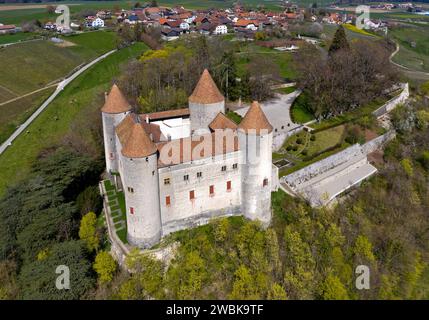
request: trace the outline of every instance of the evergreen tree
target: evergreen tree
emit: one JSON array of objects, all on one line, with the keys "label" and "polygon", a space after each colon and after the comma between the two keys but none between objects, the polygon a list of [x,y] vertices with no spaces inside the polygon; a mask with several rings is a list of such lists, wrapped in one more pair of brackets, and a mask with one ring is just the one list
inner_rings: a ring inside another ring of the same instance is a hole
[{"label": "evergreen tree", "polygon": [[336,52],[342,49],[348,50],[350,48],[345,31],[343,26],[341,24],[336,31],[330,47],[329,48],[329,54],[331,55]]}]

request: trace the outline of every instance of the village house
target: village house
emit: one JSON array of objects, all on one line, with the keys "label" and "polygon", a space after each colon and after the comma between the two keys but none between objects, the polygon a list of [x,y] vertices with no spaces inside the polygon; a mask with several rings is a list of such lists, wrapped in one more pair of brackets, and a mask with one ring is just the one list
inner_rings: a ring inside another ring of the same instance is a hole
[{"label": "village house", "polygon": [[218,25],[213,32],[213,34],[217,35],[226,34],[227,34],[228,30],[226,25]]},{"label": "village house", "polygon": [[17,27],[14,25],[6,25],[0,24],[0,34],[14,33],[18,31]]}]

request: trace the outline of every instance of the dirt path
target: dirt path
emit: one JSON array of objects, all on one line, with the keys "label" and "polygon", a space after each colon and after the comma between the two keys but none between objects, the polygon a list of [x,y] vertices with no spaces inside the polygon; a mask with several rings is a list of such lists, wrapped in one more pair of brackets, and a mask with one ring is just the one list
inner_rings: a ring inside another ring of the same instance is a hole
[{"label": "dirt path", "polygon": [[392,64],[398,68],[405,74],[410,77],[418,79],[428,80],[429,78],[429,73],[426,72],[413,70],[409,68],[399,64],[393,61],[393,57],[399,52],[400,48],[399,44],[397,42],[396,44],[396,48],[394,52],[390,55],[389,60],[391,64]]},{"label": "dirt path", "polygon": [[4,102],[0,103],[0,106],[2,106],[20,99],[32,95],[36,93],[47,89],[52,87],[57,86],[60,81],[58,81],[52,84],[36,90],[20,96],[17,96],[17,97]]}]

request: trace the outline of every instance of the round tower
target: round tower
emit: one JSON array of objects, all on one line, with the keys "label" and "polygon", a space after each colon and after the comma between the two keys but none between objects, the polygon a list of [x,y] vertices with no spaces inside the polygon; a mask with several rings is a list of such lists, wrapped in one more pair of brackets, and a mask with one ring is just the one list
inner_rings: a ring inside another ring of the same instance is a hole
[{"label": "round tower", "polygon": [[121,151],[122,175],[122,180],[124,189],[127,220],[127,238],[129,243],[144,248],[148,248],[160,241],[162,233],[159,197],[158,174],[157,165],[158,161],[157,148],[143,128],[142,123],[132,123],[129,129],[129,133],[125,135],[126,141],[123,141]]},{"label": "round tower", "polygon": [[105,151],[106,167],[107,172],[118,172],[118,156],[116,148],[115,133],[115,128],[125,117],[130,111],[131,107],[122,93],[116,84],[114,84],[111,89],[110,93],[106,96],[105,103],[101,110],[102,114],[103,134]]},{"label": "round tower", "polygon": [[258,102],[254,101],[241,122],[238,127],[238,133],[240,148],[242,155],[242,211],[244,216],[252,220],[260,220],[264,226],[268,226],[271,220],[271,196],[272,174],[272,156],[273,128],[267,119]]},{"label": "round tower", "polygon": [[192,94],[189,98],[189,103],[191,127],[191,133],[194,135],[202,135],[210,132],[209,125],[220,112],[225,113],[225,99],[218,89],[210,74],[206,68],[200,78]]}]

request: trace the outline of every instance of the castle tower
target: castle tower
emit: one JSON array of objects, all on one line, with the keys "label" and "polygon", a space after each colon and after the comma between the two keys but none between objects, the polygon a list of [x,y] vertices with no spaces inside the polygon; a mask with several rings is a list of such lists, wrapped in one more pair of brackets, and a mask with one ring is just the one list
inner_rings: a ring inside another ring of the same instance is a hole
[{"label": "castle tower", "polygon": [[122,153],[121,161],[123,169],[122,179],[124,186],[125,199],[127,214],[127,228],[128,240],[130,244],[145,248],[149,247],[160,241],[162,231],[159,198],[159,192],[157,162],[158,162],[157,149],[144,129],[141,123],[136,122],[131,125],[128,133],[125,134],[126,139],[122,145],[121,155]]},{"label": "castle tower", "polygon": [[103,132],[105,152],[106,166],[106,170],[109,172],[118,172],[118,157],[116,148],[115,133],[115,128],[125,117],[130,111],[131,107],[116,84],[114,84],[106,98],[105,103],[101,110],[102,112],[102,116]]},{"label": "castle tower", "polygon": [[254,101],[241,122],[238,127],[238,134],[240,146],[242,153],[242,211],[244,216],[252,220],[260,220],[264,226],[268,226],[271,220],[271,201],[272,167],[272,152],[273,128],[267,119],[258,102]]},{"label": "castle tower", "polygon": [[207,69],[205,69],[192,94],[189,98],[189,103],[191,126],[191,131],[193,135],[199,135],[209,133],[209,125],[220,112],[225,113],[225,99],[218,89],[210,74]]}]

